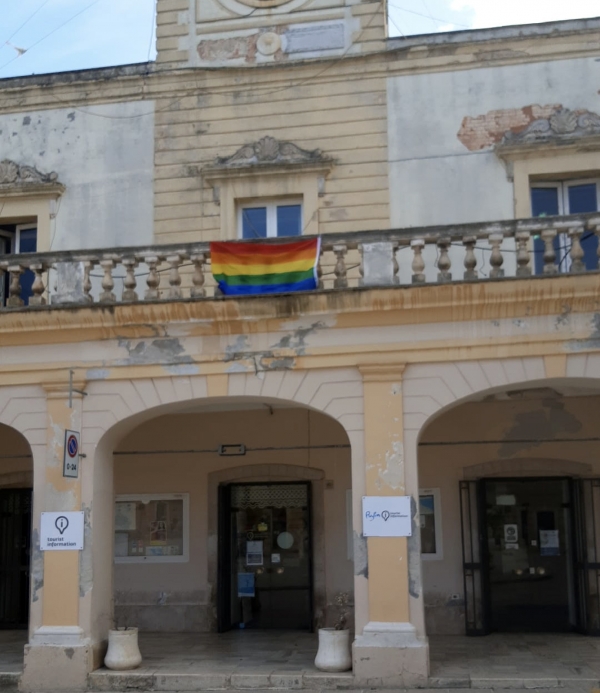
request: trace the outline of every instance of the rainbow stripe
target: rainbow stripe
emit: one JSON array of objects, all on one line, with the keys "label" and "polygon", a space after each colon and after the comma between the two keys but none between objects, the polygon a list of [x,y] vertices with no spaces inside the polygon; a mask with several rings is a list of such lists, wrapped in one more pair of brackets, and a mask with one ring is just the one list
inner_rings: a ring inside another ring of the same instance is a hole
[{"label": "rainbow stripe", "polygon": [[224,295],[247,295],[312,290],[318,287],[317,267],[320,251],[320,238],[273,244],[269,243],[241,242],[210,242],[210,248],[212,273]]}]

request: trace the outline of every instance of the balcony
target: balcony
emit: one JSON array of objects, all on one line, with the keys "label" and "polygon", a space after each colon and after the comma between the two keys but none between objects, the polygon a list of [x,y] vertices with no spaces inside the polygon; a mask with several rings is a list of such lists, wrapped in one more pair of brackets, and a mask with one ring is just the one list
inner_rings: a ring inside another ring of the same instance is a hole
[{"label": "balcony", "polygon": [[[486,282],[533,278],[547,278],[561,274],[578,274],[598,270],[597,240],[600,236],[600,214],[588,214],[475,224],[324,235],[321,239],[321,254],[318,268],[319,286],[316,291],[339,291],[364,287],[383,287],[440,285],[464,282]],[[223,300],[210,271],[210,243],[184,244],[38,253],[0,256],[0,279],[1,311],[47,310],[66,305],[93,306],[179,300]]]}]

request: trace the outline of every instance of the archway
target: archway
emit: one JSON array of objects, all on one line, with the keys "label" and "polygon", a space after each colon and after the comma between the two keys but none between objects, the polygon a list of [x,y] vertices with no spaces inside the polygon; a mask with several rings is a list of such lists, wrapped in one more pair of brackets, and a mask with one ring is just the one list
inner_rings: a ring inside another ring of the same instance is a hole
[{"label": "archway", "polygon": [[0,644],[0,665],[3,671],[20,671],[24,645],[27,641],[30,613],[31,536],[33,479],[33,465],[31,448],[23,435],[10,426],[0,424]]},{"label": "archway", "polygon": [[[89,633],[94,653],[93,668],[101,667],[108,629],[114,625],[113,578],[114,531],[111,519],[114,514],[114,452],[135,428],[162,415],[193,414],[203,405],[220,406],[226,409],[235,401],[258,402],[264,411],[268,411],[264,403],[274,405],[283,401],[291,408],[306,409],[324,414],[328,420],[336,420],[343,429],[350,445],[352,478],[352,526],[360,526],[361,500],[365,488],[364,471],[364,427],[362,381],[360,373],[354,368],[324,369],[318,372],[269,370],[257,373],[232,373],[228,375],[207,376],[190,373],[187,366],[171,376],[118,381],[100,380],[88,384],[82,427],[83,448],[89,457],[88,472],[91,483],[83,488],[83,503],[91,508],[89,541],[85,545],[82,559],[85,565],[90,565],[93,578],[82,585],[80,624],[84,632]],[[367,620],[367,581],[361,565],[354,569],[353,582],[357,632]],[[348,542],[343,540],[344,551]],[[228,434],[226,442],[232,442]]]},{"label": "archway", "polygon": [[422,574],[427,634],[486,634],[492,632],[567,632],[600,633],[599,581],[592,565],[597,564],[600,550],[600,441],[596,423],[600,406],[600,382],[591,379],[557,378],[513,383],[475,393],[440,408],[421,428],[418,443],[418,465],[420,490]]},{"label": "archway", "polygon": [[[298,626],[309,629],[331,622],[335,593],[353,591],[350,443],[342,426],[325,414],[281,400],[238,397],[193,402],[173,413],[164,412],[132,429],[114,449],[114,489],[116,505],[114,594],[116,623],[156,632],[212,632],[218,629],[286,627],[286,603],[290,621],[287,628]],[[224,537],[224,494],[231,487],[255,490],[252,495],[262,498],[232,509],[238,528],[229,526],[230,537]],[[220,565],[227,552],[233,551],[229,576]],[[247,587],[249,599],[242,598],[237,580],[251,580]],[[305,501],[296,502],[286,496],[291,492],[303,494],[307,493]],[[233,595],[223,600],[224,582]],[[302,602],[304,613],[293,607]]]}]

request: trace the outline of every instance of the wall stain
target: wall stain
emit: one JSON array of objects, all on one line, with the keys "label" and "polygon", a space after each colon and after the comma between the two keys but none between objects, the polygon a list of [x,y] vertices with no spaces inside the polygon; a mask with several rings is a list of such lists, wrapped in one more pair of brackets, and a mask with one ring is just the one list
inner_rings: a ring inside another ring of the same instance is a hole
[{"label": "wall stain", "polygon": [[131,341],[119,339],[118,343],[120,347],[124,347],[128,353],[128,358],[119,360],[118,365],[129,365],[162,363],[171,364],[192,363],[194,362],[191,356],[185,353],[185,349],[178,338],[169,338],[167,339],[156,339],[150,342],[140,341],[133,347]]},{"label": "wall stain", "polygon": [[[547,398],[542,400],[540,409],[515,414],[514,423],[504,436],[505,442],[499,447],[498,456],[504,458],[510,457],[520,452],[541,445],[546,441],[561,437],[566,433],[572,434],[578,432],[582,427],[581,422],[571,413],[565,410],[564,402],[553,399]],[[524,439],[530,440],[539,438],[539,442],[518,442]]]},{"label": "wall stain", "polygon": [[418,520],[417,504],[414,497],[411,496],[411,528],[412,532],[407,541],[408,553],[408,584],[410,597],[419,598],[421,593],[421,557],[420,534],[420,526]]},{"label": "wall stain", "polygon": [[395,490],[403,488],[404,482],[404,450],[402,441],[397,440],[392,442],[392,450],[388,450],[385,455],[386,465],[385,469],[379,471],[379,477],[386,485]]},{"label": "wall stain", "polygon": [[305,355],[307,346],[306,340],[309,335],[328,326],[324,323],[319,321],[307,327],[301,327],[296,329],[291,333],[281,338],[276,344],[272,345],[272,349],[293,349],[298,356]]},{"label": "wall stain", "polygon": [[355,531],[353,532],[353,547],[354,569],[354,574],[357,576],[362,576],[368,579],[368,564],[367,541],[365,537]]},{"label": "wall stain", "polygon": [[573,340],[567,343],[568,348],[573,351],[592,349],[596,349],[600,348],[600,313],[595,313],[591,320],[591,333],[587,339]]},{"label": "wall stain", "polygon": [[91,589],[93,585],[92,547],[91,507],[82,503],[82,510],[84,514],[84,549],[80,552],[79,561],[80,572],[79,585],[79,589],[80,597],[84,597]]},{"label": "wall stain", "polygon": [[30,568],[32,584],[32,602],[35,602],[39,600],[38,591],[43,588],[44,582],[44,574],[43,553],[40,549],[40,543],[39,532],[37,528],[32,530],[31,555],[31,564]]}]

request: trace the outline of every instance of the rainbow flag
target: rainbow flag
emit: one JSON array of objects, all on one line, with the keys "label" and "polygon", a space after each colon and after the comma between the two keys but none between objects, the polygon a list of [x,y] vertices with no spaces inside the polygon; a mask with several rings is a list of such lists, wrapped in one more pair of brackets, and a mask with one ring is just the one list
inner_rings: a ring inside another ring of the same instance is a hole
[{"label": "rainbow flag", "polygon": [[318,286],[317,267],[320,251],[320,237],[307,240],[277,243],[235,242],[210,242],[210,248],[212,273],[224,295],[245,295],[313,290]]}]

